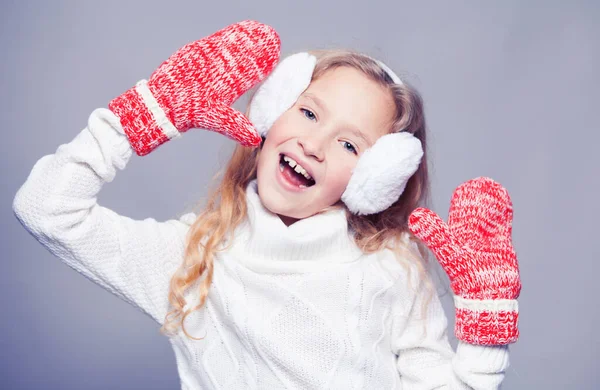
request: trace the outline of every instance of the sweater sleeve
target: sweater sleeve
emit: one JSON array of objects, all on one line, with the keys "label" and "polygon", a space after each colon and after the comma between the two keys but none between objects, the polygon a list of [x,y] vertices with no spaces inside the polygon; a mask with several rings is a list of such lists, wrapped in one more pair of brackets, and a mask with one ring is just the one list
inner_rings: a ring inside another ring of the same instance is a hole
[{"label": "sweater sleeve", "polygon": [[59,146],[54,154],[44,156],[36,162],[25,182],[18,191],[13,201],[14,215],[31,235],[60,260],[89,279],[145,313],[162,325],[168,308],[168,293],[170,277],[182,261],[185,243],[185,235],[194,217],[192,213],[164,222],[158,222],[154,219],[135,220],[118,214],[98,204],[96,198],[104,183],[113,181],[118,169],[124,169],[133,151],[117,117],[109,110],[101,108],[93,111],[88,120],[88,125],[70,142]]},{"label": "sweater sleeve", "polygon": [[[427,389],[499,389],[509,364],[508,346],[485,346],[468,344],[459,340],[455,353],[449,343],[447,331],[448,322],[439,298],[435,291],[425,287],[425,283],[421,282],[410,304],[404,306],[395,311],[392,332],[392,348],[396,356],[396,365],[400,376],[401,388],[406,390]],[[423,302],[427,303],[426,312],[422,311]]]}]

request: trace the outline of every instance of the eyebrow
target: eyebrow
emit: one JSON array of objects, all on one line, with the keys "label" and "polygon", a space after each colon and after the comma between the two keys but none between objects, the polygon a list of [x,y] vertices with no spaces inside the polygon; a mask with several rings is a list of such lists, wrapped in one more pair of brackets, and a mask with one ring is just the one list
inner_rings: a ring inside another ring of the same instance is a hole
[{"label": "eyebrow", "polygon": [[[360,138],[368,145],[372,145],[372,143],[367,137],[364,133],[354,126],[349,124],[347,124],[348,129],[351,133]],[[301,95],[313,101],[314,101],[317,106],[323,111],[328,112],[327,107],[321,99],[314,95],[309,93],[304,93],[306,94]]]}]

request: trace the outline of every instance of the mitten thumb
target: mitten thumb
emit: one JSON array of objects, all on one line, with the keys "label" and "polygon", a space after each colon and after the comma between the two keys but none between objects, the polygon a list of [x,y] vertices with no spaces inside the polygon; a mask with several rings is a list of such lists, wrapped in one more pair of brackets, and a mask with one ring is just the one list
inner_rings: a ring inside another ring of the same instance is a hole
[{"label": "mitten thumb", "polygon": [[250,121],[240,112],[231,107],[219,102],[214,102],[205,113],[199,116],[195,122],[193,127],[217,132],[239,143],[243,146],[250,146],[255,147],[261,144],[261,137]]},{"label": "mitten thumb", "polygon": [[461,246],[456,240],[450,230],[448,225],[434,212],[426,208],[421,207],[414,210],[409,217],[409,221],[408,226],[412,233],[425,243],[434,254],[449,276],[452,277],[456,268],[455,263],[461,250]]}]

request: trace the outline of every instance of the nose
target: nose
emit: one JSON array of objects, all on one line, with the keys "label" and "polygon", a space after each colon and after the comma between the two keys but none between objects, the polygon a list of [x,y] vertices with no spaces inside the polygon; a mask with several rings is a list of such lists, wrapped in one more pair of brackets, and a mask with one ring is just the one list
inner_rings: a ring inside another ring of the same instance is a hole
[{"label": "nose", "polygon": [[313,156],[319,162],[323,161],[324,157],[324,149],[325,137],[320,137],[314,134],[312,135],[305,135],[302,137],[298,138],[298,143],[302,149],[305,155],[309,156]]}]

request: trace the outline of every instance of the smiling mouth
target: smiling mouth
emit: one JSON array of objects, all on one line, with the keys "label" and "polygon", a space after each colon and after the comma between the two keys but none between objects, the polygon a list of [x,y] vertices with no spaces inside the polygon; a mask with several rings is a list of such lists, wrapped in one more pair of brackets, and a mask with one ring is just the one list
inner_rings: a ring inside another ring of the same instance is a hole
[{"label": "smiling mouth", "polygon": [[[301,166],[299,166],[296,162],[292,160],[287,156],[280,154],[279,165],[279,169],[282,174],[285,178],[287,180],[294,185],[300,188],[305,188],[310,187],[317,183],[315,181]],[[294,168],[291,168],[293,164]]]}]

